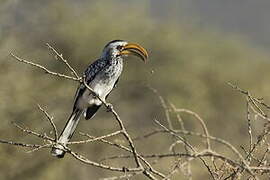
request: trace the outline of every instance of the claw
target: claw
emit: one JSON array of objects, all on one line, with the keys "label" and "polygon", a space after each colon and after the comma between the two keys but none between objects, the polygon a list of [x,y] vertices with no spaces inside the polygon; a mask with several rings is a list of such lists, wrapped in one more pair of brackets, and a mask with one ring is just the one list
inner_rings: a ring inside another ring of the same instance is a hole
[{"label": "claw", "polygon": [[107,107],[107,112],[111,112],[113,108],[113,105],[109,103],[107,103],[106,109]]}]

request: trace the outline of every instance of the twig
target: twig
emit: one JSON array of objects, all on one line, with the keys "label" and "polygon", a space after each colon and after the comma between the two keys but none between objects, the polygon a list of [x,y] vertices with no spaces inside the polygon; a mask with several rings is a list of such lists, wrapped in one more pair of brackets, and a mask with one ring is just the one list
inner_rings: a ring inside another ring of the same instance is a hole
[{"label": "twig", "polygon": [[44,148],[50,148],[54,145],[50,143],[50,144],[41,145],[40,147],[37,147],[29,151],[26,152],[28,153],[32,153]]},{"label": "twig", "polygon": [[38,104],[39,111],[40,109],[46,117],[48,121],[51,125],[53,127],[53,131],[55,136],[54,142],[56,142],[58,138],[58,133],[55,123],[53,121],[53,117],[49,115],[49,113],[45,110]]},{"label": "twig", "polygon": [[[244,159],[238,150],[232,145],[228,142],[222,139],[215,137],[209,136],[208,138],[211,140],[215,141],[224,145],[227,147],[241,159]],[[168,133],[169,131],[165,129],[158,129],[142,136],[137,137],[133,140],[139,140],[143,138],[149,138],[151,136],[155,135],[159,133]],[[207,137],[203,134],[190,131],[176,130],[172,131],[177,134],[178,133],[186,135],[197,136],[202,138],[206,138]]]},{"label": "twig", "polygon": [[[249,153],[252,149],[253,143],[252,135],[251,122],[250,116],[249,105],[249,101],[247,98],[247,108],[246,106],[247,110],[247,121],[248,127],[249,141]],[[251,159],[250,160],[251,162]]]},{"label": "twig", "polygon": [[[103,138],[102,139],[98,139],[98,141],[100,141],[106,144],[108,144],[112,146],[116,146],[114,147],[124,150],[128,152],[132,153],[134,152],[130,149],[122,145],[112,142],[108,141]],[[138,158],[142,160],[149,169],[149,171],[163,178],[164,177],[166,176],[161,173],[157,171],[152,167],[150,163],[145,160],[140,154],[138,154]],[[81,133],[80,133],[81,135],[86,136],[89,138],[95,139],[97,137],[90,136],[89,134]],[[105,158],[103,159],[99,160],[102,161],[106,160],[106,158]]]},{"label": "twig", "polygon": [[43,139],[54,142],[54,139],[50,137],[46,136],[48,135],[43,135],[39,133],[32,131],[33,130],[23,128],[14,122],[12,124],[16,127],[22,131],[26,133],[31,134],[42,139]]},{"label": "twig", "polygon": [[[115,132],[105,135],[94,138],[89,137],[91,138],[90,139],[79,141],[68,142],[67,144],[85,144],[87,143],[96,141],[100,140],[114,136],[115,136],[122,133],[122,132],[120,129],[119,131],[115,131]],[[89,136],[89,135],[83,133],[79,133],[82,135],[90,137]]]},{"label": "twig", "polygon": [[72,150],[66,147],[65,148],[66,152],[70,154],[76,159],[80,161],[85,164],[94,166],[99,168],[106,169],[111,171],[126,172],[124,171],[131,172],[137,172],[142,171],[142,168],[138,167],[140,168],[126,168],[128,167],[123,168],[119,168],[106,165],[92,161],[91,161],[83,156],[75,152],[71,151]]},{"label": "twig", "polygon": [[262,109],[255,103],[258,103],[267,108],[268,109],[270,109],[270,106],[266,104],[261,100],[258,98],[252,96],[249,91],[246,91],[233,84],[229,82],[228,83],[229,87],[230,86],[237,91],[247,96],[250,101],[259,111],[259,112],[265,116],[267,115],[262,111]]},{"label": "twig", "polygon": [[180,140],[188,147],[193,151],[196,152],[196,151],[193,146],[184,140],[181,136],[177,135],[174,131],[169,129],[163,125],[157,120],[154,121],[165,130],[171,134],[176,137]]},{"label": "twig", "polygon": [[171,129],[173,129],[173,127],[170,117],[170,113],[169,115],[170,110],[166,103],[164,99],[155,88],[154,88],[149,85],[147,86],[155,95],[156,93],[156,95],[159,99],[162,107],[163,107],[165,114],[166,119],[168,124],[168,127]]},{"label": "twig", "polygon": [[127,179],[135,176],[139,174],[141,174],[141,172],[132,172],[134,173],[125,174],[120,176],[116,176],[104,178],[100,178],[99,180],[114,180]]},{"label": "twig", "polygon": [[0,139],[0,143],[5,144],[7,144],[21,147],[34,148],[39,148],[43,145],[32,144],[29,144],[18,142],[11,141],[3,140]]},{"label": "twig", "polygon": [[60,59],[67,67],[78,80],[82,78],[80,77],[79,77],[77,73],[72,66],[68,63],[66,59],[64,59],[62,54],[58,53],[49,43],[46,43],[46,45],[49,49],[50,50],[57,56],[55,57],[59,57],[56,59],[60,58]]},{"label": "twig", "polygon": [[32,61],[28,61],[24,59],[20,58],[12,53],[11,54],[11,55],[14,59],[18,61],[32,66],[40,69],[44,71],[44,72],[49,74],[55,76],[70,80],[76,81],[80,81],[80,79],[78,79],[75,77],[70,76],[63,74],[55,72],[49,70],[43,66],[39,64],[31,62]]},{"label": "twig", "polygon": [[190,114],[194,116],[198,121],[201,125],[206,136],[206,140],[207,144],[206,142],[207,149],[211,150],[210,142],[209,137],[209,133],[206,125],[201,117],[196,113],[192,111],[185,109],[181,108],[183,109],[173,109],[173,111],[178,112],[182,113],[180,112],[182,112]]}]

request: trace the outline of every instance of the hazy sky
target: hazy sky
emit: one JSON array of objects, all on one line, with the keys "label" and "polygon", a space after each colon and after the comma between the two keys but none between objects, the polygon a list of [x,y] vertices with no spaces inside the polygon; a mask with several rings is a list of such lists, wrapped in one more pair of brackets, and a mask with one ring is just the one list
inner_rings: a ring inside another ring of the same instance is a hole
[{"label": "hazy sky", "polygon": [[167,1],[163,0],[151,0],[151,4],[154,15],[166,18],[176,17],[180,20],[185,19],[192,21],[194,21],[202,26],[206,26],[230,33],[234,33],[241,34],[255,43],[262,46],[266,48],[270,48],[270,0],[171,0]]},{"label": "hazy sky", "polygon": [[[242,36],[258,45],[267,49],[270,48],[270,0],[149,0],[152,15],[158,19],[164,20],[168,20],[172,19],[186,23],[195,23],[202,27],[212,28],[220,31],[239,34]],[[16,0],[10,0],[12,1],[7,1],[1,4],[0,10],[1,16],[7,16],[8,13],[20,19],[20,16],[16,16],[25,6],[16,9],[16,5],[20,1]],[[30,1],[27,5],[35,4],[42,5],[42,1]],[[0,18],[6,22],[0,24],[9,24],[7,19],[0,17]],[[23,21],[17,20],[17,23],[26,23]],[[80,0],[79,3],[83,3],[88,1]],[[24,12],[30,13],[27,9]],[[0,28],[0,34],[3,29]],[[67,0],[68,4],[71,0]]]}]

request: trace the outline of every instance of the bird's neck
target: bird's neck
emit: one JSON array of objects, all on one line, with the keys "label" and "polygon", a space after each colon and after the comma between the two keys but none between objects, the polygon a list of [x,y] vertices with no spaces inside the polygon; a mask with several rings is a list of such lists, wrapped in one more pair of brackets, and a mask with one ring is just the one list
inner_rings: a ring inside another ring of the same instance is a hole
[{"label": "bird's neck", "polygon": [[113,51],[104,51],[101,56],[102,59],[112,59],[117,58],[117,53]]},{"label": "bird's neck", "polygon": [[121,56],[117,56],[111,55],[110,56],[100,57],[106,61],[108,62],[106,64],[112,65],[116,65],[124,63],[123,62],[123,58]]},{"label": "bird's neck", "polygon": [[114,57],[116,58],[107,59],[107,62],[105,68],[102,70],[105,72],[104,75],[105,76],[111,79],[111,78],[115,78],[115,81],[119,77],[122,71],[123,67],[123,61],[122,57]]},{"label": "bird's neck", "polygon": [[110,58],[110,64],[112,65],[116,65],[124,63],[123,62],[123,58],[119,56],[119,57]]}]

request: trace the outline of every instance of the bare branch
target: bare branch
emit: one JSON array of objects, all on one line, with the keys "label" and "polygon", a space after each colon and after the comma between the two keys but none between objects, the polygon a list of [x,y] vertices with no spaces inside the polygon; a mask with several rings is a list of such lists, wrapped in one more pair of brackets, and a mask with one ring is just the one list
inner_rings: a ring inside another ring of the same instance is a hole
[{"label": "bare branch", "polygon": [[57,59],[59,58],[66,66],[76,78],[76,79],[80,80],[78,79],[81,79],[81,77],[79,77],[77,73],[72,66],[68,63],[66,59],[64,59],[62,54],[58,53],[49,43],[46,43],[46,45],[49,49],[50,50],[57,56],[55,57],[59,57]]},{"label": "bare branch", "polygon": [[[249,141],[249,151],[253,150],[252,149],[253,143],[252,133],[251,124],[250,113],[249,108],[250,110],[249,105],[249,101],[247,97],[247,108],[246,106],[247,110],[247,123],[248,127]],[[251,160],[252,159],[248,160],[251,161]]]},{"label": "bare branch", "polygon": [[17,146],[31,148],[39,148],[43,145],[32,144],[28,144],[19,142],[15,142],[11,141],[3,140],[0,139],[0,143],[5,144],[7,144]]},{"label": "bare branch", "polygon": [[65,74],[54,72],[49,70],[43,66],[39,64],[31,62],[32,61],[28,61],[24,59],[20,58],[12,53],[11,54],[11,55],[14,59],[18,61],[32,66],[42,70],[46,73],[50,74],[51,75],[59,77],[70,80],[76,81],[80,81],[81,80],[74,77],[65,75]]},{"label": "bare branch", "polygon": [[54,142],[56,142],[58,138],[58,133],[55,123],[53,121],[53,117],[49,115],[49,113],[45,110],[38,104],[39,111],[40,109],[45,115],[47,119],[53,128],[53,130],[55,137]]},{"label": "bare branch", "polygon": [[176,137],[180,140],[188,147],[193,151],[196,152],[196,151],[193,146],[184,140],[181,136],[177,135],[174,131],[169,129],[163,125],[157,120],[154,121],[165,130],[171,134]]},{"label": "bare branch", "polygon": [[44,134],[44,135],[41,134],[33,131],[29,129],[24,128],[20,126],[14,122],[12,124],[16,127],[23,132],[30,134],[45,140],[52,141],[53,143],[54,139]]},{"label": "bare branch", "polygon": [[[119,134],[123,132],[120,130],[118,131],[116,131],[112,133],[105,135],[99,137],[93,138],[90,137],[89,139],[85,140],[79,141],[68,142],[67,144],[85,144],[91,142],[97,141],[100,140],[114,136],[118,135]],[[79,133],[82,135],[87,136],[89,137],[89,135],[83,133]]]},{"label": "bare branch", "polygon": [[[207,148],[208,149],[210,150],[211,149],[209,137],[209,133],[206,125],[201,117],[196,113],[192,111],[185,109],[173,109],[173,111],[178,112],[182,113],[180,112],[182,112],[190,114],[194,116],[198,121],[201,125],[206,136]],[[174,107],[176,106],[171,106]]]},{"label": "bare branch", "polygon": [[106,165],[92,161],[91,161],[83,156],[78,154],[79,153],[76,153],[72,151],[66,147],[66,151],[70,154],[76,159],[80,161],[85,164],[90,165],[104,169],[110,170],[110,171],[127,172],[137,172],[142,171],[142,168],[139,167],[135,168],[126,168],[128,167],[123,168],[119,168]]}]

